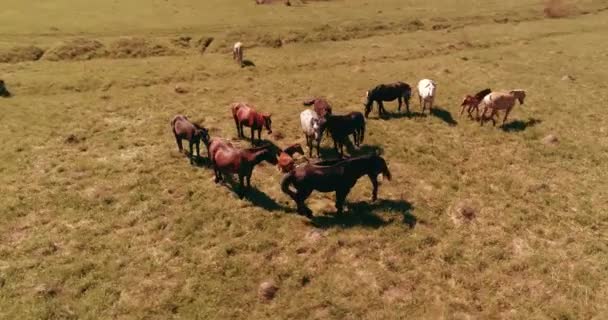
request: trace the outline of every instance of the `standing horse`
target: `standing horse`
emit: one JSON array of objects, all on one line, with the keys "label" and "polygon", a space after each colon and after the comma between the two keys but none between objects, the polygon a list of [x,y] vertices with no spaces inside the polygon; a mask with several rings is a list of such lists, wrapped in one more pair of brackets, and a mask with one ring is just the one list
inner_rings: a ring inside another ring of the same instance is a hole
[{"label": "standing horse", "polygon": [[[364,175],[368,176],[373,185],[372,201],[377,200],[378,186],[377,176],[381,173],[389,180],[391,179],[391,174],[383,158],[375,154],[351,158],[326,166],[315,164],[307,164],[299,166],[282,177],[281,186],[281,190],[292,198],[296,203],[298,213],[305,216],[312,218],[312,211],[305,205],[305,201],[314,190],[325,193],[330,192],[336,192],[336,200],[335,205],[338,213],[342,213],[344,203],[348,194],[359,178]],[[291,188],[295,188],[295,193]]]},{"label": "standing horse", "polygon": [[312,157],[313,148],[314,148],[313,144],[316,142],[317,153],[317,157],[321,156],[320,155],[320,142],[322,138],[321,129],[321,121],[319,117],[316,112],[310,109],[308,109],[301,112],[300,117],[301,122],[302,130],[305,136],[307,146],[309,149],[309,157]]},{"label": "standing horse", "polygon": [[480,120],[480,124],[483,125],[485,119],[485,115],[488,109],[490,109],[491,113],[489,117],[492,120],[494,127],[496,123],[494,116],[498,113],[499,110],[505,110],[505,114],[502,123],[503,126],[510,112],[514,106],[516,100],[519,101],[520,105],[523,105],[526,94],[524,90],[516,89],[518,90],[493,92],[485,96],[482,101],[483,109]]},{"label": "standing horse", "polygon": [[266,161],[274,165],[278,164],[276,153],[267,146],[245,149],[239,149],[233,146],[231,143],[221,139],[213,138],[210,143],[209,148],[215,175],[215,182],[218,183],[223,180],[222,174],[237,174],[239,178],[239,183],[240,187],[237,193],[242,200],[247,189],[252,187],[250,181],[254,167],[262,161]]},{"label": "standing horse", "polygon": [[383,101],[391,101],[398,100],[398,111],[400,112],[403,100],[405,102],[407,111],[409,114],[409,102],[411,95],[411,88],[407,83],[401,82],[395,82],[397,83],[385,84],[381,84],[366,92],[366,97],[367,100],[365,104],[365,117],[367,118],[373,107],[375,101],[378,105],[379,117],[387,113],[383,105]]},{"label": "standing horse", "polygon": [[243,46],[241,42],[236,42],[233,47],[233,60],[235,60],[239,65],[239,66],[243,67]]},{"label": "standing horse", "polygon": [[348,136],[352,134],[354,137],[354,145],[358,148],[363,141],[365,132],[365,119],[362,113],[358,112],[352,112],[345,115],[327,115],[321,125],[321,137],[326,128],[331,135],[334,142],[334,148],[342,158],[343,156],[343,149],[344,143],[348,140]]},{"label": "standing horse", "polygon": [[170,124],[175,137],[179,152],[183,152],[182,140],[185,139],[189,141],[189,151],[190,163],[194,164],[193,151],[193,145],[197,146],[196,147],[197,159],[200,159],[200,141],[202,140],[208,150],[209,136],[207,129],[189,121],[187,117],[183,115],[177,115],[172,118]]},{"label": "standing horse", "polygon": [[6,88],[4,80],[0,79],[0,97],[10,97],[11,95],[11,94]]},{"label": "standing horse", "polygon": [[425,110],[428,103],[429,108],[429,112],[432,112],[432,109],[436,92],[436,84],[433,80],[427,79],[421,79],[418,84],[418,95],[423,114]]},{"label": "standing horse", "polygon": [[252,106],[248,104],[239,102],[231,105],[232,114],[236,125],[237,133],[239,138],[244,138],[243,126],[251,127],[251,140],[252,144],[255,144],[254,133],[257,129],[258,135],[258,140],[261,140],[261,131],[264,126],[267,130],[268,134],[272,134],[271,125],[271,115],[260,113],[254,110]]},{"label": "standing horse", "polygon": [[465,96],[461,104],[461,108],[460,117],[464,112],[466,107],[470,119],[472,119],[472,111],[475,110],[476,112],[476,118],[479,118],[479,105],[485,96],[492,92],[490,88],[482,90],[477,93],[473,96],[469,95]]},{"label": "standing horse", "polygon": [[313,109],[318,116],[322,118],[327,114],[332,114],[332,108],[328,102],[328,101],[323,98],[312,98],[314,99],[305,100],[302,105],[309,106],[313,106]]},{"label": "standing horse", "polygon": [[302,147],[298,142],[282,150],[279,156],[277,166],[280,171],[284,173],[291,171],[294,167],[295,162],[294,161],[293,156],[296,152],[304,156],[304,152]]}]

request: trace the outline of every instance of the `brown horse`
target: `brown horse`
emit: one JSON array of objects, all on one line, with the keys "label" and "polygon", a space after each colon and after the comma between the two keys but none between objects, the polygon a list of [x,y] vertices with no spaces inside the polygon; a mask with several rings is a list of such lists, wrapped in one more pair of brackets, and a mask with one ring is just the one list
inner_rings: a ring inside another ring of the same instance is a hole
[{"label": "brown horse", "polygon": [[302,105],[309,106],[313,106],[313,109],[319,117],[323,118],[327,114],[332,114],[332,108],[328,102],[328,101],[323,98],[311,98],[313,99],[305,100]]},{"label": "brown horse", "polygon": [[278,161],[278,167],[281,172],[285,173],[291,171],[294,167],[294,161],[293,156],[296,152],[304,156],[304,151],[302,147],[298,142],[282,150],[279,156]]},{"label": "brown horse", "polygon": [[352,134],[354,137],[354,143],[357,148],[363,141],[365,133],[365,119],[362,113],[358,112],[352,112],[345,115],[326,115],[325,119],[321,122],[321,137],[326,129],[327,129],[331,135],[334,142],[334,148],[342,158],[343,156],[343,149],[344,143],[348,140],[348,136]]},{"label": "brown horse", "polygon": [[190,163],[194,164],[193,151],[193,146],[196,146],[197,159],[200,159],[200,141],[202,140],[206,147],[208,148],[209,140],[209,135],[207,129],[189,121],[187,117],[183,115],[177,115],[172,118],[170,124],[175,137],[179,152],[183,152],[182,140],[185,139],[189,141],[189,151]]},{"label": "brown horse", "polygon": [[239,178],[239,183],[240,187],[237,193],[241,199],[245,196],[246,188],[251,188],[251,184],[250,180],[254,167],[262,161],[266,161],[274,165],[278,164],[276,153],[267,146],[245,149],[239,149],[225,140],[215,138],[210,141],[209,149],[212,163],[215,175],[215,182],[218,183],[223,180],[222,174],[237,174]]},{"label": "brown horse", "polygon": [[470,119],[472,119],[472,111],[475,110],[476,112],[476,118],[479,118],[479,105],[485,96],[493,91],[489,88],[482,90],[477,93],[473,96],[469,95],[465,96],[461,105],[461,110],[460,115],[461,117],[465,110],[466,109]]},{"label": "brown horse", "polygon": [[397,83],[385,84],[381,84],[368,91],[366,95],[367,102],[364,104],[365,108],[365,117],[367,118],[373,107],[374,102],[378,103],[379,116],[386,114],[383,104],[383,101],[391,101],[398,100],[398,111],[400,112],[403,100],[405,101],[407,113],[409,113],[409,102],[411,95],[411,88],[407,83],[401,82],[395,82]]},{"label": "brown horse", "polygon": [[[367,175],[373,184],[372,201],[377,200],[378,184],[377,176],[381,173],[389,180],[391,179],[391,174],[383,158],[375,154],[365,156],[355,157],[340,161],[334,161],[322,162],[315,164],[307,164],[299,166],[282,177],[281,187],[282,191],[291,197],[296,203],[298,213],[312,218],[312,211],[305,205],[305,201],[314,190],[325,193],[330,192],[336,192],[336,208],[338,213],[342,212],[345,199],[352,188],[361,176]],[[291,188],[295,188],[295,193]]]},{"label": "brown horse", "polygon": [[245,136],[243,131],[243,127],[246,126],[251,128],[251,141],[254,145],[254,131],[258,131],[258,140],[261,140],[261,131],[264,126],[267,130],[268,134],[272,134],[271,125],[271,115],[259,113],[250,105],[245,103],[232,103],[231,108],[237,131],[238,138],[244,138]]}]

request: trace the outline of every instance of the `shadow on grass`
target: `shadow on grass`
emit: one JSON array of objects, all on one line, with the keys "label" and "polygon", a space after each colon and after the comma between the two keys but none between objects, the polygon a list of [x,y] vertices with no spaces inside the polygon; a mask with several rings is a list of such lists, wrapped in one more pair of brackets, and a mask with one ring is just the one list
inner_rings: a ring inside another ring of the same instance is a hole
[{"label": "shadow on grass", "polygon": [[440,119],[446,123],[451,126],[456,126],[458,123],[453,117],[451,113],[449,111],[438,106],[433,106],[433,108],[430,114]]},{"label": "shadow on grass", "polygon": [[[277,203],[274,199],[270,198],[267,194],[261,191],[254,186],[245,189],[245,194],[243,198],[249,201],[253,205],[264,209],[268,211],[273,211],[280,210],[289,211],[289,208],[281,205]],[[234,176],[223,174],[224,181],[223,185],[227,187],[238,197],[238,193],[240,190],[240,185],[237,178],[236,180]]]},{"label": "shadow on grass", "polygon": [[386,113],[376,119],[385,120],[395,119],[406,118],[410,119],[415,118],[423,118],[427,116],[428,115],[420,112],[404,112],[406,111],[401,112],[397,111],[398,112],[389,112],[387,111]]},{"label": "shadow on grass", "polygon": [[360,226],[372,228],[378,228],[390,224],[392,221],[386,221],[372,211],[379,209],[384,209],[400,213],[403,217],[403,223],[412,228],[416,227],[417,219],[411,212],[413,207],[408,201],[402,200],[379,200],[373,203],[363,202],[348,203],[349,212],[331,216],[314,216],[311,223],[316,227],[326,229],[336,227],[347,228],[356,226]]},{"label": "shadow on grass", "polygon": [[501,126],[501,129],[506,132],[520,132],[525,130],[529,127],[532,127],[542,122],[542,120],[533,118],[529,118],[529,119],[525,121],[519,120],[512,121],[506,124]]},{"label": "shadow on grass", "polygon": [[244,68],[249,67],[254,67],[256,66],[254,62],[250,60],[246,59],[245,58],[242,62],[242,66],[240,67]]}]

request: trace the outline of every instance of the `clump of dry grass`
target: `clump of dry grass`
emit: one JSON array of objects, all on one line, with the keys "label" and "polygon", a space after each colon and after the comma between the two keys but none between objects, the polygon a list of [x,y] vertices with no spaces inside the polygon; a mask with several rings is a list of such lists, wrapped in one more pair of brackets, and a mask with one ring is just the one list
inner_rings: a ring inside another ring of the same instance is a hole
[{"label": "clump of dry grass", "polygon": [[52,61],[75,60],[88,60],[99,57],[104,56],[106,53],[104,46],[101,42],[93,39],[81,38],[78,38],[66,41],[59,44],[46,51],[42,59]]},{"label": "clump of dry grass", "polygon": [[164,56],[175,55],[177,52],[169,48],[165,45],[144,38],[136,37],[125,37],[117,40],[109,45],[107,56],[113,58],[141,58],[155,56]]},{"label": "clump of dry grass", "polygon": [[18,46],[6,50],[0,51],[0,63],[15,63],[29,61],[35,61],[40,59],[44,55],[44,50],[35,46]]}]

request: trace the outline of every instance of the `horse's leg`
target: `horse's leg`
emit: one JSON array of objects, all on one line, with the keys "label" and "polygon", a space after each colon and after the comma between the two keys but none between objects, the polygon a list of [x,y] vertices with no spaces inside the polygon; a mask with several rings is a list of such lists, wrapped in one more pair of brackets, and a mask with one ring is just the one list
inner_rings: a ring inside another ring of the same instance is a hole
[{"label": "horse's leg", "polygon": [[422,98],[419,94],[419,100],[420,106],[422,109],[422,113],[424,113],[425,109],[425,105],[424,107],[422,100]]},{"label": "horse's leg", "polygon": [[369,177],[373,187],[372,194],[372,202],[377,200],[378,187],[378,183],[377,176],[373,174],[368,174],[368,178]]},{"label": "horse's leg", "polygon": [[494,127],[496,123],[496,119],[495,118],[497,114],[497,109],[493,109],[491,114],[490,117],[493,123],[493,125]]},{"label": "horse's leg", "polygon": [[262,142],[261,141],[261,135],[262,129],[259,129],[258,132],[258,141]]},{"label": "horse's leg", "polygon": [[479,116],[480,125],[483,126],[484,121],[485,119],[485,115],[487,111],[487,106],[484,106],[483,110],[482,111],[480,118]]},{"label": "horse's leg", "polygon": [[[465,110],[465,108],[469,107],[467,105],[463,105],[461,108],[460,117],[462,116]],[[469,110],[468,108],[467,111]]]},{"label": "horse's leg", "polygon": [[201,161],[199,160],[201,159],[200,154],[200,141],[201,140],[197,141],[195,145],[196,147],[197,156],[197,160]]},{"label": "horse's leg", "polygon": [[341,189],[337,189],[339,190],[336,190],[336,201],[335,205],[337,212],[337,214],[341,214],[343,212],[343,208],[345,201],[347,195],[350,190],[349,189],[345,190]]},{"label": "horse's leg", "polygon": [[255,133],[253,125],[251,128],[251,143],[254,144],[255,144],[255,138],[254,140]]},{"label": "horse's leg", "polygon": [[400,97],[402,96],[398,97],[398,112],[401,112],[402,102],[402,97]]},{"label": "horse's leg", "polygon": [[508,108],[508,110],[507,108],[503,119],[502,123],[503,127],[505,123],[510,112],[512,108]]},{"label": "horse's leg", "polygon": [[193,148],[194,142],[191,140],[189,140],[189,152],[190,160],[190,164],[193,164],[194,163],[193,156]]},{"label": "horse's leg", "polygon": [[244,177],[245,176],[239,173],[238,175],[239,177],[239,190],[237,193],[240,199],[244,199],[243,198],[245,194],[245,192]]},{"label": "horse's leg", "polygon": [[303,188],[297,190],[294,200],[296,201],[297,208],[297,212],[302,215],[304,215],[310,218],[312,218],[312,213],[311,209],[306,206],[305,201],[310,195],[311,194],[313,190],[311,189],[305,188],[307,189]]},{"label": "horse's leg", "polygon": [[384,103],[380,100],[378,100],[379,115],[381,116],[384,115],[385,111],[383,104]]},{"label": "horse's leg", "polygon": [[432,99],[429,101],[429,112],[432,113],[432,109],[434,101],[434,98],[430,98]]},{"label": "horse's leg", "polygon": [[175,137],[179,152],[181,153],[183,152],[182,139],[176,134],[175,133]]}]

